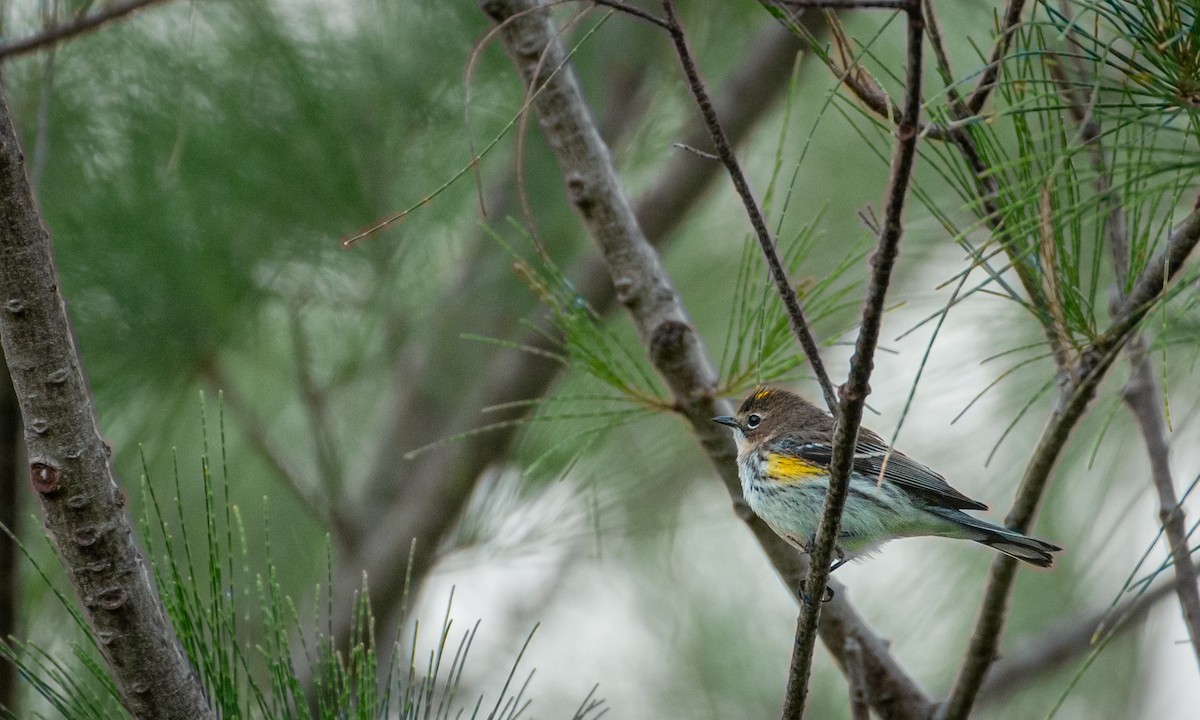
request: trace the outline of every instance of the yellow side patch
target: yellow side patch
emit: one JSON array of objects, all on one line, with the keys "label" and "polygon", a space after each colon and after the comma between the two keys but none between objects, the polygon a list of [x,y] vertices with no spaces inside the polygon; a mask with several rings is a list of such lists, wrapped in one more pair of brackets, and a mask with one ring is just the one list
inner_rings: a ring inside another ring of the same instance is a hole
[{"label": "yellow side patch", "polygon": [[765,468],[766,475],[777,482],[787,484],[804,482],[821,477],[827,476],[827,470],[823,467],[794,456],[772,453],[768,453]]}]

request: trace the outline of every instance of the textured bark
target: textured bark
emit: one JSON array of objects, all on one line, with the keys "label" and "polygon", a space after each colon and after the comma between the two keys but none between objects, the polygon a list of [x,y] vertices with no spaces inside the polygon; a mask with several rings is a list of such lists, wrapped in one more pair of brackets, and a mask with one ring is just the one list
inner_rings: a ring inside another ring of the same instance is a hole
[{"label": "textured bark", "polygon": [[[360,536],[355,542],[361,556],[342,563],[342,574],[335,584],[344,595],[338,603],[348,608],[352,591],[361,585],[361,569],[364,565],[370,578],[373,609],[381,627],[388,627],[405,594],[405,564],[396,558],[407,558],[415,538],[410,595],[434,564],[444,534],[454,524],[486,468],[505,456],[520,426],[516,424],[474,436],[443,451],[430,452],[410,462],[402,458],[409,449],[478,425],[479,409],[546,396],[562,366],[532,353],[507,350],[489,355],[485,368],[463,367],[467,380],[478,379],[479,391],[468,394],[463,411],[451,420],[429,423],[441,412],[446,399],[430,393],[444,382],[464,382],[463,376],[445,379],[445,362],[414,379],[411,359],[402,357],[395,370],[399,392],[371,479],[371,493],[377,508],[366,508]],[[731,142],[740,142],[763,117],[786,85],[797,53],[804,46],[783,28],[769,26],[757,36],[746,59],[726,80],[715,102]],[[688,152],[672,151],[657,179],[635,204],[635,217],[652,245],[663,245],[720,174],[721,165]],[[602,255],[587,254],[572,274],[577,290],[598,313],[610,312],[615,303],[615,292]],[[464,332],[459,311],[448,309],[434,334],[438,349]],[[682,129],[681,142],[702,149],[711,147],[708,132],[698,121]],[[515,341],[520,346],[551,352],[559,349],[544,332],[529,331]],[[471,288],[495,283],[494,269],[484,267],[472,276]],[[504,328],[472,326],[472,333],[502,337]],[[349,612],[338,615],[348,620],[334,628],[339,639],[349,633]],[[521,412],[489,416],[489,420],[521,418]],[[511,272],[503,267],[503,281],[511,283]],[[812,29],[817,34],[823,29],[818,22]]]},{"label": "textured bark", "polygon": [[[20,411],[5,362],[0,372],[0,524],[18,538],[20,513],[18,497],[21,420]],[[20,608],[19,549],[6,533],[0,533],[0,643],[16,634]],[[6,659],[0,657],[0,706],[17,716],[17,675],[15,665]]]},{"label": "textured bark", "polygon": [[[504,23],[502,35],[507,50],[527,86],[548,83],[534,101],[540,127],[558,162],[568,194],[586,229],[604,256],[618,300],[628,311],[652,361],[673,392],[676,409],[689,424],[729,492],[738,516],[744,520],[789,588],[798,587],[807,570],[798,553],[755,516],[741,497],[732,438],[710,418],[729,413],[729,404],[712,396],[717,379],[713,364],[657,254],[638,224],[615,172],[608,149],[599,136],[570,65],[550,75],[565,59],[548,9],[539,12],[537,0],[484,0],[480,6],[495,22]],[[933,706],[918,685],[903,672],[889,652],[886,643],[872,632],[840,592],[821,612],[819,633],[839,663],[844,665],[847,638],[853,637],[861,647],[872,707],[884,718],[927,718]]]},{"label": "textured bark", "polygon": [[134,540],[132,526],[125,512],[125,497],[109,465],[109,451],[98,429],[90,392],[84,377],[61,294],[48,232],[42,224],[24,169],[24,160],[5,99],[0,95],[0,337],[24,420],[32,486],[44,513],[45,524],[81,600],[86,615],[127,709],[135,718],[212,718],[197,678],[175,637]]}]

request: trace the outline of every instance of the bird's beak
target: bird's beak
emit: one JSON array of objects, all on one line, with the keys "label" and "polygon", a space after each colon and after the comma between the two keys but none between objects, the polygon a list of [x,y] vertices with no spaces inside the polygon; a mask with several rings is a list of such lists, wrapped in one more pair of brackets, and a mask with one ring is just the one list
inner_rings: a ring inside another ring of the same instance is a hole
[{"label": "bird's beak", "polygon": [[712,421],[724,425],[734,428],[740,429],[740,425],[734,417],[730,416],[720,416],[712,418]]}]

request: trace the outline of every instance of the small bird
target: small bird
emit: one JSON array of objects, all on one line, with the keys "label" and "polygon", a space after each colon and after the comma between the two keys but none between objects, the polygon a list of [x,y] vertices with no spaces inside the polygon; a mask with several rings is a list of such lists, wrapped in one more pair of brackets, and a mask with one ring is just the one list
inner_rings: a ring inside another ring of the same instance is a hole
[{"label": "small bird", "polygon": [[[851,559],[867,556],[889,540],[905,537],[934,536],[974,540],[1012,557],[1040,567],[1049,567],[1059,547],[967,514],[962,510],[987,510],[987,506],[968,497],[951,487],[940,474],[892,449],[873,431],[861,427],[855,448],[849,487],[832,571]],[[719,416],[712,420],[732,428],[737,447],[739,475],[745,497],[753,511],[778,534],[803,551],[814,541],[828,486],[835,423],[831,416],[796,394],[777,388],[756,389],[743,403],[735,416]]]}]

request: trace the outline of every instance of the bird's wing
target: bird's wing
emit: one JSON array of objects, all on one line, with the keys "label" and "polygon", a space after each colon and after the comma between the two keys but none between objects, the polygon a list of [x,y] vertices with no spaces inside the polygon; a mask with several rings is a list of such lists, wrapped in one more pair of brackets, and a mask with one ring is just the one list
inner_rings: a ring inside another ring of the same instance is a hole
[{"label": "bird's wing", "polygon": [[[889,455],[886,443],[869,431],[863,430],[856,445],[853,469],[863,475],[878,479],[882,473],[883,481],[893,483],[937,506],[959,509],[988,510],[987,506],[966,496],[949,485],[943,477],[924,465],[893,449]],[[793,454],[811,463],[828,467],[832,457],[832,447],[829,443],[821,441],[800,442],[787,440],[780,449]]]}]

